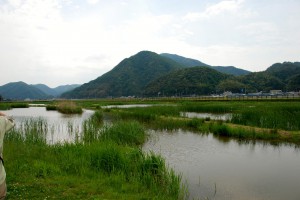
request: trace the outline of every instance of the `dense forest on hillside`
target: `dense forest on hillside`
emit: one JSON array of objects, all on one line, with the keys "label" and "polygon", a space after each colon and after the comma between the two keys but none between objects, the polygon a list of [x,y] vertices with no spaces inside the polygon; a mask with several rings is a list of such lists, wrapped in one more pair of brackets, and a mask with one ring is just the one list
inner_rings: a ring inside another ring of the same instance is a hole
[{"label": "dense forest on hillside", "polygon": [[93,80],[80,86],[75,84],[71,85],[60,86],[56,88],[50,88],[44,84],[31,85],[21,82],[10,83],[0,87],[0,95],[5,99],[44,99],[56,97],[62,94],[60,98],[73,98],[77,99],[88,98],[107,98],[122,97],[161,96],[203,95],[220,94],[227,91],[234,93],[256,93],[260,92],[265,93],[270,92],[270,90],[280,90],[284,92],[291,91],[300,91],[300,62],[293,62],[275,63],[266,70],[259,72],[251,72],[234,67],[211,66],[195,59],[187,58],[174,54],[159,54],[148,51],[142,51],[137,54],[123,60],[116,66],[112,70]]}]

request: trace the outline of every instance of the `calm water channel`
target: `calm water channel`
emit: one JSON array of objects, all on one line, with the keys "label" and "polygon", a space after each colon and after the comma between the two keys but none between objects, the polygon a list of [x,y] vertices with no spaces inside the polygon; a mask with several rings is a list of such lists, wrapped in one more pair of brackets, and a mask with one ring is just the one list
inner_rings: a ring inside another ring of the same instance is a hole
[{"label": "calm water channel", "polygon": [[[142,148],[146,151],[153,151],[163,156],[170,167],[174,168],[176,172],[181,173],[189,188],[190,194],[190,199],[247,200],[280,200],[284,199],[293,200],[300,200],[300,148],[296,148],[291,145],[287,145],[271,146],[273,145],[258,142],[254,143],[242,143],[232,139],[225,139],[215,138],[212,134],[204,135],[179,130],[171,132],[149,131],[151,136],[149,140]],[[47,122],[51,134],[46,138],[50,144],[58,142],[73,141],[75,137],[75,133],[80,133],[82,128],[82,122],[93,114],[93,111],[87,110],[81,115],[66,115],[53,111],[48,111],[43,107],[31,107],[8,110],[3,112],[15,119],[18,128],[25,120],[33,119],[41,119]]]},{"label": "calm water channel", "polygon": [[300,200],[300,149],[287,145],[274,146],[257,142],[255,143],[240,143],[236,140],[215,138],[212,134],[206,135],[201,135],[189,132],[179,130],[171,132],[158,132],[151,131],[151,139],[142,147],[146,151],[152,151],[161,155],[165,158],[167,163],[177,172],[182,173],[183,177],[187,182],[190,194],[190,199],[203,199],[234,200],[284,200],[282,199],[296,200]]}]

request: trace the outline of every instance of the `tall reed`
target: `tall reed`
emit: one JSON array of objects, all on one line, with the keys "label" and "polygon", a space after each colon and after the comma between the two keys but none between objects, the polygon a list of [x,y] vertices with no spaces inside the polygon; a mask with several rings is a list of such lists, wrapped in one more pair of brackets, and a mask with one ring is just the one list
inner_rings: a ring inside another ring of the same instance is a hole
[{"label": "tall reed", "polygon": [[[75,198],[93,199],[97,198],[114,199],[118,199],[122,198],[129,199],[186,199],[186,193],[181,185],[181,177],[175,174],[172,170],[168,168],[161,157],[153,154],[147,154],[141,151],[140,146],[146,139],[146,134],[142,125],[135,121],[118,122],[109,126],[104,126],[101,119],[102,113],[96,113],[91,119],[86,122],[83,135],[89,134],[89,139],[78,140],[76,143],[65,143],[48,145],[45,138],[47,124],[43,121],[30,121],[20,128],[16,128],[5,136],[5,155],[8,180],[9,199],[45,199],[46,197],[52,199],[71,199]],[[25,192],[19,193],[24,190],[21,188],[26,188]]]}]

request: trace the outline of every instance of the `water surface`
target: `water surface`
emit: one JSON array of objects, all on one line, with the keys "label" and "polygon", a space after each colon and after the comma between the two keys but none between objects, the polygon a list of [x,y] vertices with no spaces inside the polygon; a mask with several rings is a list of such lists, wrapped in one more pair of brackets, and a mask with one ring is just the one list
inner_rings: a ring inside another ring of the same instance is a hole
[{"label": "water surface", "polygon": [[190,199],[199,199],[238,200],[280,200],[284,199],[295,200],[300,200],[300,149],[287,145],[274,146],[258,142],[254,143],[241,143],[236,140],[215,138],[212,134],[205,135],[201,135],[190,132],[186,132],[179,130],[172,132],[157,132],[151,131],[152,138],[142,147],[146,151],[153,151],[163,156],[170,167],[174,168],[178,173],[182,173],[184,179],[187,181],[190,193]]},{"label": "water surface", "polygon": [[208,118],[214,120],[220,120],[224,121],[231,120],[232,116],[232,114],[228,113],[222,114],[206,113],[187,112],[180,112],[180,114],[182,117],[195,118],[205,119]]},{"label": "water surface", "polygon": [[56,111],[47,111],[45,107],[30,107],[28,108],[15,108],[10,110],[0,111],[4,113],[9,116],[10,116],[15,120],[16,126],[15,128],[19,128],[25,123],[29,120],[43,120],[47,125],[48,134],[47,137],[47,141],[50,145],[59,142],[73,142],[78,135],[79,137],[82,130],[82,125],[83,121],[89,118],[94,112],[90,110],[83,110],[83,114],[63,114]]}]

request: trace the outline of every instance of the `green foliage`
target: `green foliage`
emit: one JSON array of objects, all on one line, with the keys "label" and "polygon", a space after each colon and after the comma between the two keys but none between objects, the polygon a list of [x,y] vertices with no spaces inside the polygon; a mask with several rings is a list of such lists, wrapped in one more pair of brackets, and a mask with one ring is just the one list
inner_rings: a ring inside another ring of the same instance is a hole
[{"label": "green foliage", "polygon": [[[45,136],[42,127],[46,126],[43,121],[31,121],[22,129],[16,129],[6,134],[4,152],[6,160],[7,181],[9,194],[8,195],[9,199],[95,199],[185,199],[186,195],[185,191],[181,188],[181,177],[177,175],[171,170],[167,168],[163,159],[158,155],[144,153],[135,145],[143,143],[140,137],[135,135],[145,135],[145,133],[137,122],[120,122],[109,128],[103,130],[99,140],[94,140],[87,143],[78,141],[72,144],[65,143],[63,144],[47,145],[45,140],[39,140]],[[92,119],[87,121],[89,127],[97,127],[101,130],[101,113],[96,113]],[[119,135],[123,139],[116,139]]]},{"label": "green foliage", "polygon": [[56,104],[56,109],[57,111],[62,113],[65,114],[81,114],[83,112],[81,107],[77,106],[75,102],[69,101],[61,101],[63,102],[58,102],[57,106]]},{"label": "green foliage", "polygon": [[57,106],[55,105],[48,104],[47,106],[46,104],[46,110],[48,111],[53,110],[57,110]]},{"label": "green foliage", "polygon": [[267,103],[257,103],[255,108],[241,108],[237,113],[233,115],[232,122],[238,124],[253,126],[263,128],[279,129],[288,130],[300,130],[300,106],[298,102],[293,102],[288,103],[282,102],[269,102]]},{"label": "green foliage", "polygon": [[174,54],[162,53],[164,54],[159,54],[165,57],[167,57],[187,67],[204,66],[209,67],[215,70],[226,74],[238,76],[239,75],[244,75],[249,73],[251,72],[241,69],[230,66],[210,66],[197,60],[189,58],[187,58]]},{"label": "green foliage", "polygon": [[291,76],[288,80],[287,90],[290,91],[295,91],[299,92],[300,90],[300,73],[297,75]]},{"label": "green foliage", "polygon": [[195,67],[191,68],[185,69],[175,71],[168,74],[155,80],[148,85],[145,90],[145,94],[151,96],[156,96],[159,94],[169,96],[195,95],[201,95],[215,93],[216,89],[216,85],[221,81],[229,77],[229,76],[216,71],[207,67]]},{"label": "green foliage", "polygon": [[183,67],[177,63],[170,59],[162,57],[155,53],[147,51],[142,51],[135,55],[125,59],[110,71],[94,80],[70,92],[66,93],[61,96],[71,98],[89,98],[110,97],[133,96],[139,96],[143,95],[143,90],[146,85],[151,81],[174,70]]},{"label": "green foliage", "polygon": [[105,128],[103,130],[100,137],[100,140],[109,140],[116,142],[117,144],[130,145],[140,145],[144,143],[146,139],[146,136],[144,128],[138,122],[132,121],[127,122],[123,121],[121,121],[113,124],[111,127]]},{"label": "green foliage", "polygon": [[248,92],[249,87],[248,86],[244,84],[239,82],[240,81],[229,79],[227,79],[222,81],[216,86],[216,90],[220,93],[227,91],[230,91],[234,93],[242,93],[242,90],[243,92],[245,88]]},{"label": "green foliage", "polygon": [[144,122],[150,122],[157,119],[157,117],[162,116],[179,116],[179,110],[177,106],[175,106],[169,105],[171,106],[165,105],[161,106],[157,105],[158,106],[151,106],[142,108],[140,107],[134,108],[130,108],[124,109],[118,112],[119,116],[123,119],[133,119],[138,120]]},{"label": "green foliage", "polygon": [[14,108],[27,108],[29,107],[28,103],[17,102],[15,103],[5,102],[1,102],[0,105],[0,110],[8,110]]}]

